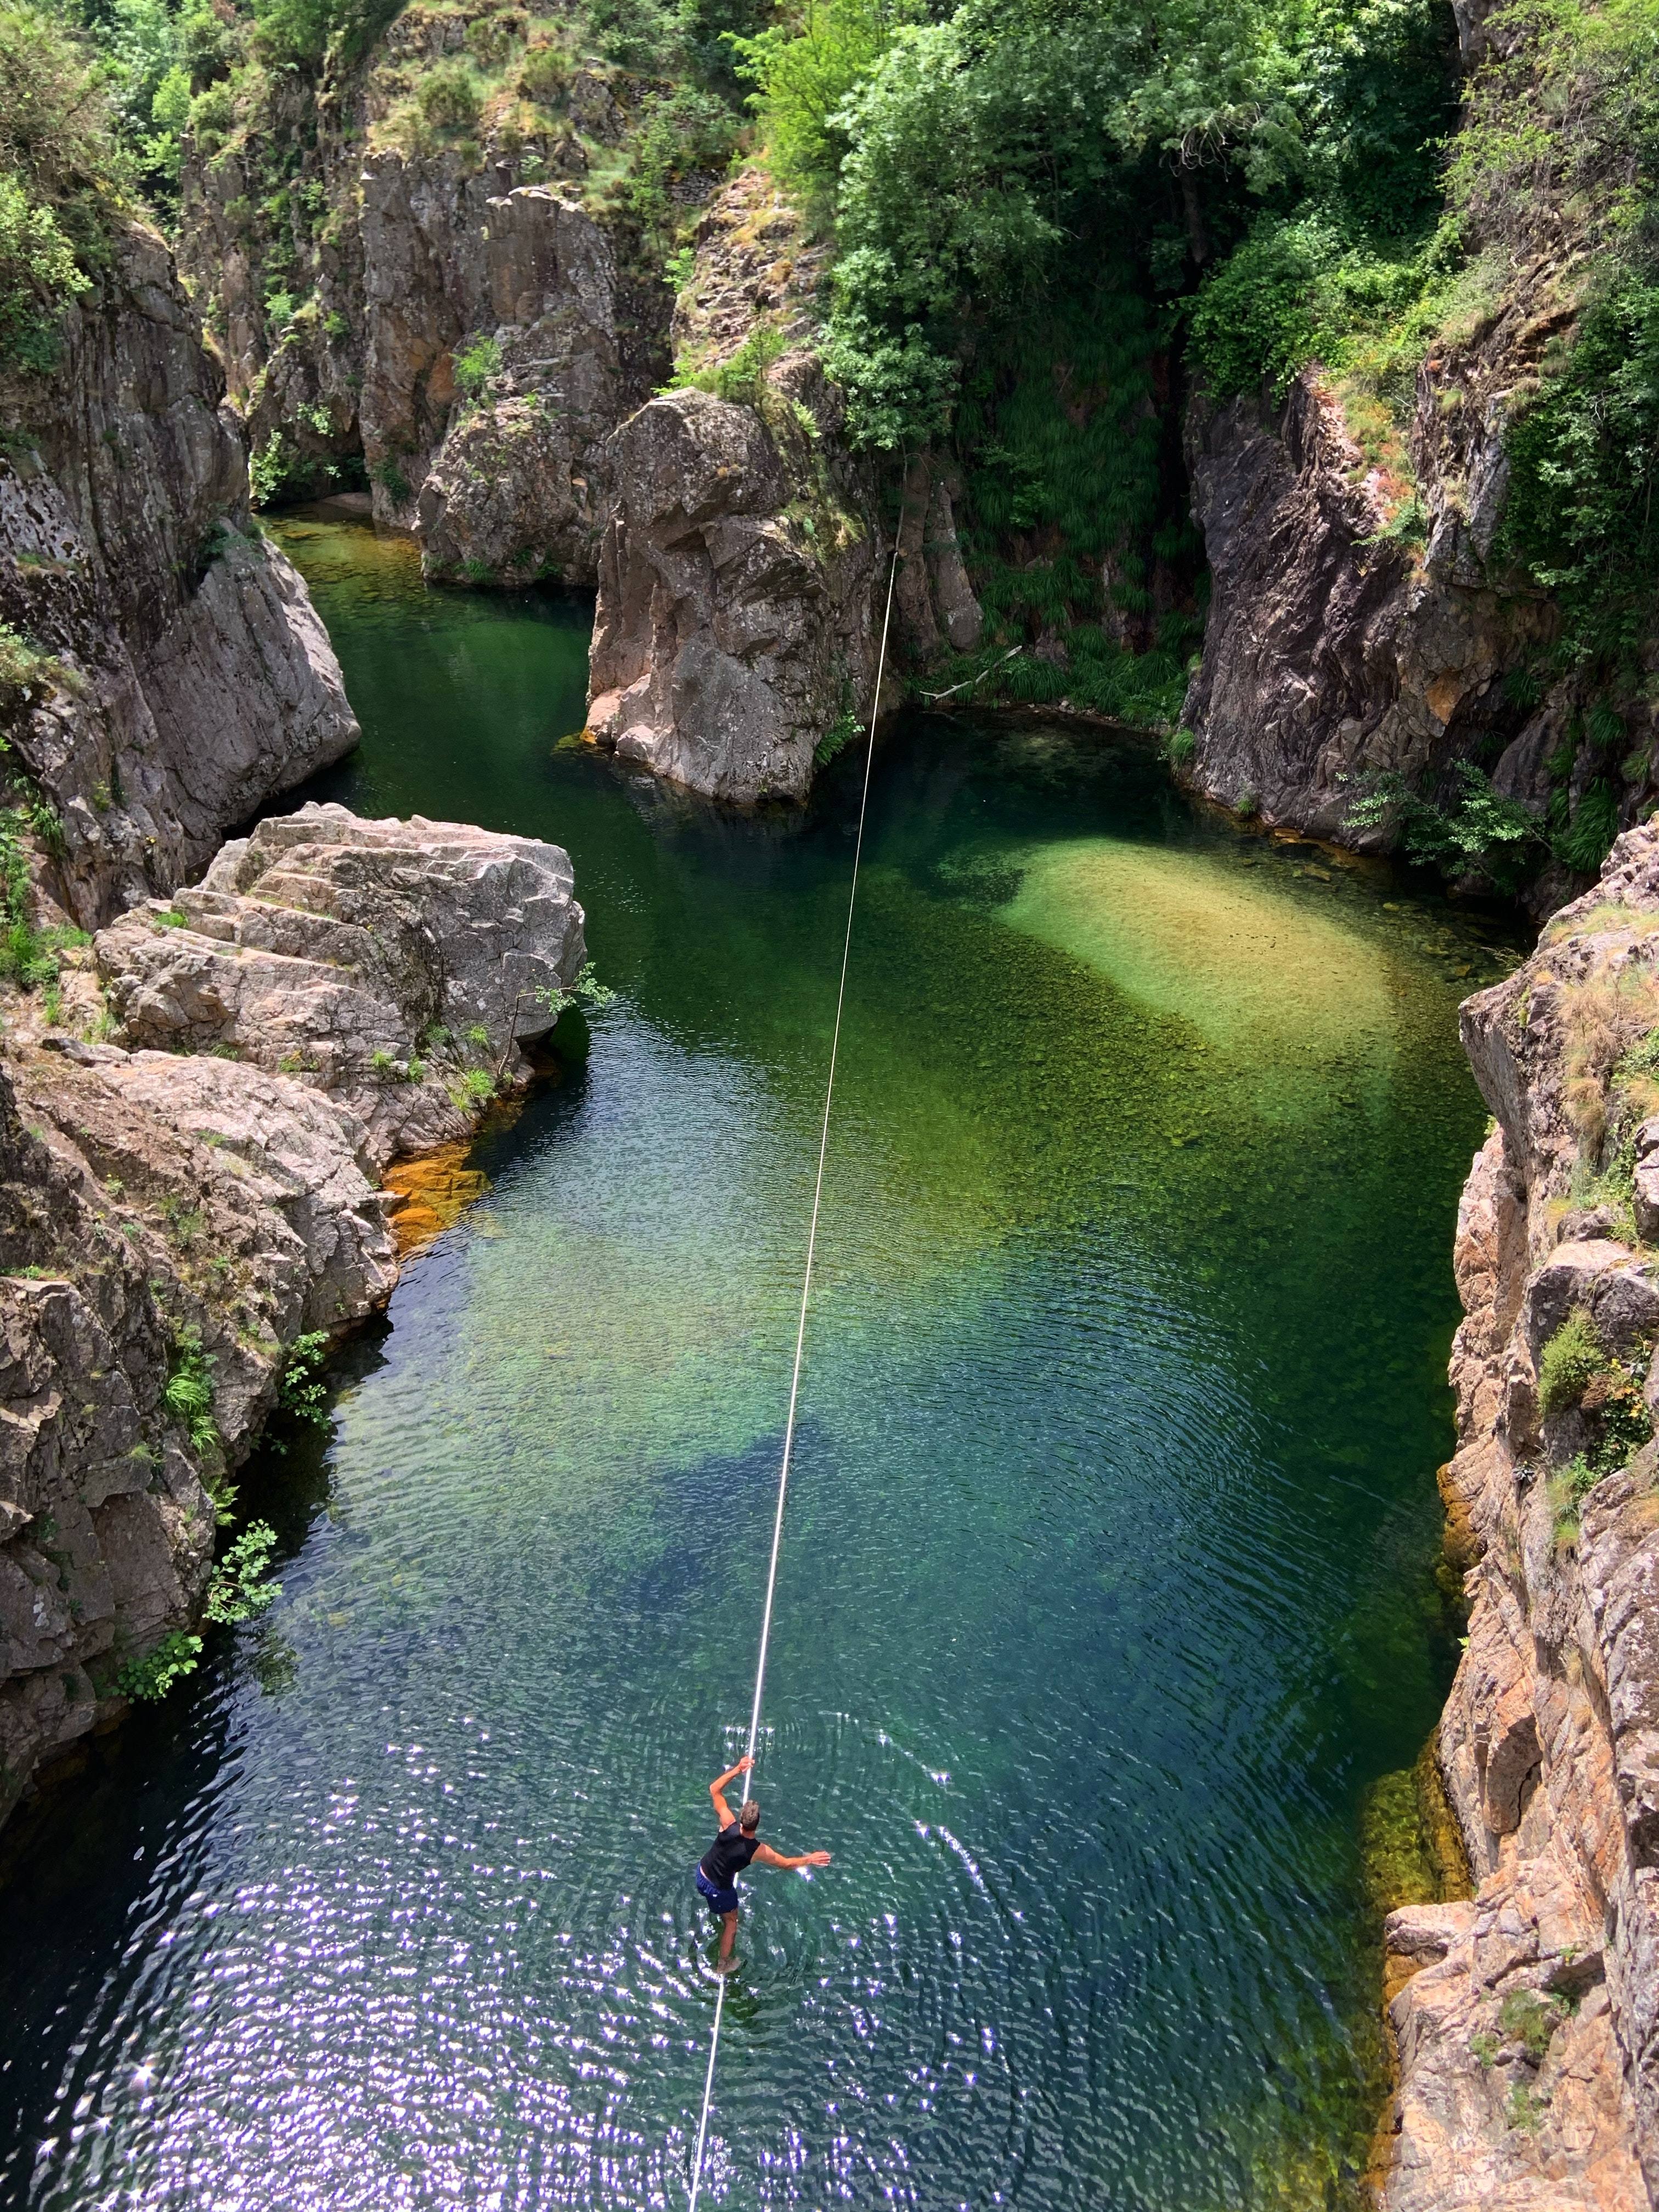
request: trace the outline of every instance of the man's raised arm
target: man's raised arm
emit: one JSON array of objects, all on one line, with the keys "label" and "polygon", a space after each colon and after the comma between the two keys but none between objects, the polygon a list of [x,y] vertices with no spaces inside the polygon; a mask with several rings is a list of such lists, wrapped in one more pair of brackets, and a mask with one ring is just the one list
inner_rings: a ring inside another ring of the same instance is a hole
[{"label": "man's raised arm", "polygon": [[725,1788],[738,1777],[750,1770],[755,1763],[751,1756],[745,1755],[709,1784],[709,1791],[719,1825],[723,1829],[731,1825],[735,1817],[724,1796]]}]

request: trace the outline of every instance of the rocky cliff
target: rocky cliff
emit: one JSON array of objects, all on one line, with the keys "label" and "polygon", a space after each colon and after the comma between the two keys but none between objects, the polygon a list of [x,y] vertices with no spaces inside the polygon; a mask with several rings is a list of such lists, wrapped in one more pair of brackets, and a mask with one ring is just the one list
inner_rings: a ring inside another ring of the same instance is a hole
[{"label": "rocky cliff", "polygon": [[559,848],[451,824],[361,822],[339,807],[307,807],[225,848],[203,886],[134,910],[71,960],[54,1018],[37,994],[11,996],[0,1089],[0,1820],[45,1759],[120,1708],[123,1669],[196,1617],[234,1469],[276,1404],[295,1338],[334,1334],[386,1300],[397,1279],[398,1254],[380,1172],[394,1151],[465,1133],[557,1018],[586,957],[568,858]]},{"label": "rocky cliff", "polygon": [[847,452],[841,401],[813,350],[814,302],[824,255],[807,244],[799,216],[751,169],[729,185],[702,219],[692,274],[676,307],[673,339],[683,387],[652,399],[617,429],[608,448],[613,501],[602,545],[590,675],[589,732],[597,743],[696,791],[730,800],[805,797],[817,765],[867,719],[873,706],[885,565],[874,471]]},{"label": "rocky cliff", "polygon": [[[410,7],[394,21],[361,67],[345,69],[320,88],[276,73],[253,79],[231,143],[200,137],[185,177],[179,253],[194,292],[225,349],[233,395],[246,411],[262,497],[289,497],[368,484],[377,518],[418,535],[428,574],[476,586],[593,581],[606,503],[605,437],[667,374],[671,292],[658,268],[641,265],[626,212],[618,217],[590,175],[618,167],[619,149],[657,89],[653,82],[568,52],[562,25],[534,10],[478,0],[465,11]],[[680,190],[693,200],[714,184],[694,177]]]},{"label": "rocky cliff", "polygon": [[1455,1269],[1466,1314],[1453,1351],[1459,1449],[1442,1474],[1453,1555],[1466,1567],[1470,1633],[1438,1735],[1437,1757],[1480,1888],[1470,1903],[1404,1909],[1390,1917],[1388,1941],[1407,1978],[1389,2008],[1401,2061],[1383,2201],[1394,2208],[1485,2204],[1647,2206],[1659,2182],[1659,1651],[1654,1632],[1659,1556],[1658,1285],[1654,1273],[1659,1212],[1659,830],[1644,827],[1619,839],[1596,888],[1552,919],[1536,953],[1511,979],[1465,1003],[1463,1039],[1495,1125],[1469,1176],[1458,1219]]},{"label": "rocky cliff", "polygon": [[[1420,824],[1463,813],[1465,835],[1429,839],[1415,854],[1479,878],[1493,821],[1509,807],[1508,836],[1534,824],[1522,874],[1538,876],[1529,902],[1542,915],[1594,873],[1618,829],[1644,818],[1656,800],[1653,595],[1646,544],[1646,441],[1626,429],[1620,408],[1651,412],[1652,391],[1611,301],[1646,298],[1647,173],[1642,84],[1651,73],[1589,10],[1569,36],[1524,6],[1467,4],[1457,10],[1466,100],[1450,204],[1462,261],[1425,283],[1409,331],[1331,337],[1332,368],[1312,363],[1275,399],[1272,380],[1217,406],[1200,390],[1186,410],[1185,447],[1194,505],[1213,582],[1203,655],[1184,700],[1183,771],[1199,790],[1243,813],[1357,846],[1383,847],[1413,814]],[[1389,805],[1355,805],[1383,791]]]},{"label": "rocky cliff", "polygon": [[228,828],[355,744],[358,735],[330,645],[296,572],[252,526],[241,433],[223,406],[223,383],[160,239],[140,226],[118,232],[107,268],[64,319],[60,366],[52,377],[17,377],[0,394],[7,434],[0,459],[0,619],[23,641],[21,679],[3,702],[13,777],[54,817],[52,890],[79,922],[90,926],[134,897],[166,890],[203,866]]}]

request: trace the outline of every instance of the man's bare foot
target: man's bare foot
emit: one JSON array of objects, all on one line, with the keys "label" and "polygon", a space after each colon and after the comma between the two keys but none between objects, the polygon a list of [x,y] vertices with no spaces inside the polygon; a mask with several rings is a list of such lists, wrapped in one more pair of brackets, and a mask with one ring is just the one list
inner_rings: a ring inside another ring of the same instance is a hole
[{"label": "man's bare foot", "polygon": [[714,1969],[717,1973],[723,1975],[735,1972],[742,1964],[742,1960],[735,1956],[718,1962]]}]

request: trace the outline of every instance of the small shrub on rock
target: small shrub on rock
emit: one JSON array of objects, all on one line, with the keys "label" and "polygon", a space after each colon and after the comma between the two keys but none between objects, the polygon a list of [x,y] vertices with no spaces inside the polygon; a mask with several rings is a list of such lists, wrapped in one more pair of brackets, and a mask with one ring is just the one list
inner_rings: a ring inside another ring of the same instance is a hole
[{"label": "small shrub on rock", "polygon": [[1592,1378],[1608,1368],[1608,1355],[1590,1315],[1582,1308],[1574,1308],[1544,1348],[1538,1375],[1540,1407],[1547,1415],[1560,1413],[1577,1405]]},{"label": "small shrub on rock", "polygon": [[470,129],[477,122],[482,100],[477,82],[468,65],[459,62],[437,64],[428,72],[420,84],[416,96],[423,120],[439,129]]}]

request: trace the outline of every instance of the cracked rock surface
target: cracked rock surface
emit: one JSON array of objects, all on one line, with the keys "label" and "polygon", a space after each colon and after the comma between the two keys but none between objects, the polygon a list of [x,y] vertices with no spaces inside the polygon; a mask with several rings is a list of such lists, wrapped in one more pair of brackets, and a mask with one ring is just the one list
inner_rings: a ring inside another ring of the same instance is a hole
[{"label": "cracked rock surface", "polygon": [[127,1043],[177,1052],[230,1051],[240,1060],[315,1087],[362,1127],[366,1157],[377,1170],[395,1155],[467,1134],[482,1103],[467,1079],[523,1074],[525,1048],[546,1036],[586,956],[568,857],[554,845],[453,823],[361,820],[342,806],[313,805],[261,823],[250,838],[227,844],[199,885],[125,916],[99,935],[94,951],[109,1002]]}]

